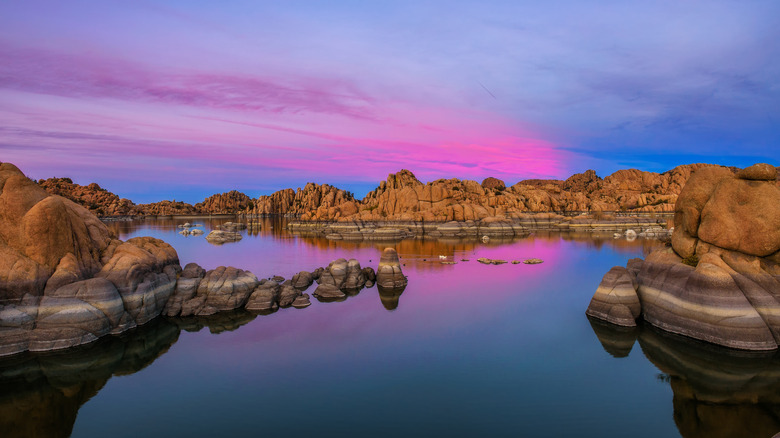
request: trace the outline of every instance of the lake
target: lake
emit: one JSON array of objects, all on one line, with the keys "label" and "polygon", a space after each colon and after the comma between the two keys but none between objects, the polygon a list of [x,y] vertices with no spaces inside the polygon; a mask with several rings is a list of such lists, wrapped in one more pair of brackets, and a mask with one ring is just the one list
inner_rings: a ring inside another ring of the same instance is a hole
[{"label": "lake", "polygon": [[[272,436],[371,437],[409,436],[646,437],[770,437],[780,430],[780,360],[777,354],[751,354],[713,347],[643,327],[628,331],[588,321],[584,312],[603,275],[613,266],[644,255],[661,244],[656,241],[548,233],[487,242],[456,240],[407,240],[399,242],[344,242],[288,234],[281,219],[264,219],[260,230],[243,231],[243,240],[215,247],[202,236],[181,236],[177,227],[184,219],[111,222],[109,226],[122,239],[145,235],[161,238],[177,249],[182,265],[195,261],[208,270],[226,264],[253,271],[259,278],[310,271],[340,257],[358,259],[362,266],[376,267],[384,247],[396,247],[409,283],[401,295],[380,296],[375,286],[339,302],[317,302],[304,309],[282,309],[266,316],[237,311],[206,318],[161,318],[133,332],[62,353],[22,355],[0,361],[0,437]],[[480,257],[514,260],[539,257],[543,264],[482,265],[475,260]],[[228,219],[198,219],[205,232]],[[458,262],[452,265],[439,263],[440,254]]]}]

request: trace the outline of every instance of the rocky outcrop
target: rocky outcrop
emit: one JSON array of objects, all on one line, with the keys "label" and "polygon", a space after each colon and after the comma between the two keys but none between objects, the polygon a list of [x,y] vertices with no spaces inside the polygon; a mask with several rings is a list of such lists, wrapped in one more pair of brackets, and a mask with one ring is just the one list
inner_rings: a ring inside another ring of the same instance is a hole
[{"label": "rocky outcrop", "polygon": [[[331,204],[327,208],[289,209],[283,211],[300,215],[300,221],[337,221],[368,222],[386,221],[417,222],[455,222],[480,221],[490,218],[507,221],[516,221],[528,213],[549,213],[622,211],[639,213],[652,212],[671,212],[686,180],[694,170],[711,165],[693,164],[678,167],[662,174],[634,169],[621,170],[601,180],[592,169],[564,180],[525,180],[507,188],[502,180],[487,178],[480,184],[475,181],[452,179],[442,179],[423,184],[408,169],[392,174],[360,202],[353,201]],[[284,199],[292,199],[292,190],[275,196]]]},{"label": "rocky outcrop", "polygon": [[83,186],[75,183],[69,178],[51,178],[38,180],[38,184],[50,194],[61,196],[83,206],[96,215],[101,216],[114,216],[135,215],[138,211],[135,204],[128,199],[121,198],[117,195],[101,187],[97,183],[93,183]]},{"label": "rocky outcrop", "polygon": [[256,201],[251,213],[258,215],[267,215],[272,214],[301,216],[308,220],[323,217],[335,218],[352,215],[357,211],[357,203],[351,193],[326,184],[321,185],[313,183],[308,183],[302,188],[295,190],[289,189],[281,190],[267,196],[260,196]]},{"label": "rocky outcrop", "polygon": [[390,289],[401,288],[405,287],[407,283],[407,279],[403,274],[400,264],[398,254],[394,248],[386,248],[383,252],[380,259],[379,266],[376,273],[376,284],[380,287]]},{"label": "rocky outcrop", "polygon": [[235,190],[224,193],[212,195],[194,206],[195,210],[202,214],[227,214],[244,213],[253,210],[254,206],[254,202],[252,198],[245,194]]},{"label": "rocky outcrop", "polygon": [[625,270],[614,269],[605,276],[588,309],[588,315],[623,325],[632,325],[637,316],[635,304],[639,301],[644,321],[665,330],[728,347],[751,350],[773,350],[780,344],[780,190],[776,183],[777,174],[773,166],[758,164],[735,173],[725,168],[713,167],[703,168],[693,173],[680,194],[675,210],[675,228],[671,241],[671,247],[653,252],[643,261],[633,259]]},{"label": "rocky outcrop", "polygon": [[[114,238],[106,226],[86,209],[62,197],[50,195],[11,164],[0,162],[0,309],[0,357],[26,351],[50,351],[89,343],[107,335],[118,334],[149,322],[161,315],[172,317],[207,318],[236,311],[236,321],[243,321],[255,314],[286,307],[305,308],[311,304],[309,295],[302,292],[316,279],[320,284],[314,295],[324,300],[345,298],[358,293],[366,285],[371,286],[377,277],[373,268],[362,268],[357,260],[337,259],[325,269],[319,268],[311,273],[302,270],[289,281],[277,275],[271,280],[260,281],[251,272],[223,266],[207,271],[192,262],[182,270],[175,250],[163,241],[150,237],[136,237],[123,242]],[[246,224],[227,222],[208,236],[209,241],[231,241],[241,237],[235,230],[246,228]],[[186,231],[193,226],[188,223],[180,227]]]},{"label": "rocky outcrop", "polygon": [[173,291],[180,268],[175,250],[167,244],[155,238],[136,238],[123,242],[115,238],[98,218],[84,208],[65,198],[49,194],[10,163],[0,163],[0,356],[28,350],[37,351],[60,349],[91,342],[108,334],[117,334],[147,322],[160,314],[169,296]]},{"label": "rocky outcrop", "polygon": [[147,204],[138,204],[136,207],[136,215],[166,216],[175,215],[195,215],[200,213],[195,207],[190,204],[180,201],[172,200],[174,201],[165,200]]}]

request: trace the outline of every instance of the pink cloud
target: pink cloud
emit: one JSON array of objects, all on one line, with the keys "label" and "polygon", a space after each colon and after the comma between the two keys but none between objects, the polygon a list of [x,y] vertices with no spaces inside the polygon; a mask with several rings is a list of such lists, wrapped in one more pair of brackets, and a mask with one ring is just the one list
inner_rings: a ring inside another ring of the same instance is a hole
[{"label": "pink cloud", "polygon": [[160,184],[194,184],[215,191],[234,188],[267,192],[308,182],[378,182],[402,168],[410,169],[423,181],[454,177],[480,180],[488,176],[500,177],[510,183],[525,178],[566,177],[576,156],[547,141],[543,132],[489,112],[432,101],[402,99],[383,89],[369,90],[357,81],[331,77],[313,78],[294,74],[276,77],[180,71],[157,72],[153,68],[115,58],[90,55],[69,56],[42,51],[10,48],[0,45],[0,146],[4,161],[13,161],[38,177],[84,175],[82,181],[102,175],[101,185],[108,186],[117,179],[143,181],[161,191]]}]

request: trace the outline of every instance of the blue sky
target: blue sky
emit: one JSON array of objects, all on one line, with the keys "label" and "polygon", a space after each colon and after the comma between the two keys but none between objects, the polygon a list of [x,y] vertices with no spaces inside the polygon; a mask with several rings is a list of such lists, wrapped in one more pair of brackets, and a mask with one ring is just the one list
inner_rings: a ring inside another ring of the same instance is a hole
[{"label": "blue sky", "polygon": [[238,188],[254,196],[311,182],[335,184],[363,195],[391,172],[407,167],[425,181],[446,177],[477,179],[495,175],[511,184],[525,178],[562,178],[593,167],[601,177],[627,166],[661,172],[680,164],[702,161],[743,167],[761,161],[780,165],[780,3],[772,1],[547,1],[455,2],[451,1],[125,2],[91,1],[50,2],[34,1],[0,3],[0,160],[13,162],[33,177],[68,176],[81,183],[95,182],[137,202],[175,198],[195,202],[212,193]]}]

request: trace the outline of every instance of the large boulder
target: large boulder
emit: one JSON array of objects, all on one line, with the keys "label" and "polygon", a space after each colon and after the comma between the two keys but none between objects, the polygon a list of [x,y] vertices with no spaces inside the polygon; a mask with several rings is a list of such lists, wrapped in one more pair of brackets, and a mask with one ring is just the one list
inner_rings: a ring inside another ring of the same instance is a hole
[{"label": "large boulder", "polygon": [[233,310],[244,306],[259,282],[256,276],[250,272],[232,267],[221,266],[213,270],[208,271],[200,281],[195,295],[190,299],[183,302],[181,306],[180,316],[190,316],[194,315],[203,316],[211,315],[223,311]]},{"label": "large boulder", "polygon": [[[776,183],[777,170],[771,165],[758,164],[735,173],[726,168],[706,167],[694,172],[681,192],[675,208],[675,228],[672,238],[672,248],[657,249],[643,261],[631,261],[628,269],[614,268],[608,273],[593,298],[586,314],[615,324],[630,325],[631,319],[637,317],[632,289],[636,291],[644,321],[667,331],[732,348],[751,350],[774,350],[780,345],[780,189]],[[627,307],[623,299],[631,301]]]},{"label": "large boulder", "polygon": [[376,274],[376,284],[381,287],[391,289],[405,287],[407,283],[407,279],[403,274],[397,252],[394,248],[386,248],[381,255],[380,262]]},{"label": "large boulder", "polygon": [[180,269],[177,252],[166,243],[154,238],[136,238],[123,242],[115,238],[105,225],[92,213],[71,201],[59,196],[49,194],[10,163],[0,163],[0,356],[31,350],[42,351],[65,348],[90,342],[109,334],[117,334],[147,322],[160,315],[175,286]]},{"label": "large boulder", "polygon": [[169,298],[164,309],[164,314],[170,316],[175,316],[180,314],[184,303],[192,299],[196,294],[198,287],[206,272],[202,267],[195,263],[188,263],[182,271],[178,279],[174,292]]},{"label": "large boulder", "polygon": [[279,305],[280,291],[280,285],[276,282],[272,280],[261,280],[261,281],[250,296],[245,306],[246,310],[253,311],[266,312],[278,309]]},{"label": "large boulder", "polygon": [[294,275],[291,280],[293,287],[304,290],[311,286],[314,281],[312,274],[306,271],[301,271]]},{"label": "large boulder", "polygon": [[618,325],[631,327],[636,325],[636,319],[640,316],[641,308],[636,289],[636,278],[625,268],[616,265],[603,278],[587,310],[587,315]]}]

